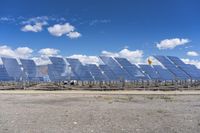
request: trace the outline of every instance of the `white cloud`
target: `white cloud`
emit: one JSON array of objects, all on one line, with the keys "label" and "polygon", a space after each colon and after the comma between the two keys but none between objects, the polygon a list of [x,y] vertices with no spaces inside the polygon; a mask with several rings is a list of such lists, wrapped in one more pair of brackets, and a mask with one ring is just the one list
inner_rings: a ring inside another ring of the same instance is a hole
[{"label": "white cloud", "polygon": [[15,20],[15,18],[9,17],[2,17],[1,16],[0,21],[9,22],[14,22]]},{"label": "white cloud", "polygon": [[185,59],[181,59],[184,63],[189,64],[195,65],[196,67],[200,69],[200,61],[199,60],[195,60]]},{"label": "white cloud", "polygon": [[188,51],[187,54],[189,56],[199,56],[199,54],[197,52],[193,51]]},{"label": "white cloud", "polygon": [[66,24],[56,24],[51,27],[48,27],[48,30],[51,35],[59,37],[63,35],[65,35],[70,38],[73,39],[78,38],[82,36],[81,33],[80,33],[76,31],[75,32],[75,27],[69,23],[64,23]]},{"label": "white cloud", "polygon": [[102,61],[96,56],[89,56],[85,55],[75,54],[76,55],[69,56],[69,58],[73,58],[78,59],[84,64],[94,64],[99,65],[97,64],[102,64]]},{"label": "white cloud", "polygon": [[106,51],[102,51],[102,55],[106,56],[117,57],[127,58],[130,62],[135,63],[141,63],[145,62],[143,60],[143,52],[142,50],[138,50],[132,51],[126,48],[124,49],[123,49],[120,51],[116,53]]},{"label": "white cloud", "polygon": [[44,65],[51,64],[51,62],[48,57],[47,57],[39,56],[41,57],[36,57],[30,58],[35,61],[36,65]]},{"label": "white cloud", "polygon": [[67,35],[68,37],[72,39],[81,37],[81,34],[78,32],[69,32]]},{"label": "white cloud", "polygon": [[119,53],[110,52],[105,50],[101,52],[102,54],[102,55],[106,56],[115,57],[119,57]]},{"label": "white cloud", "polygon": [[159,43],[156,44],[157,48],[161,50],[164,49],[173,49],[178,46],[183,45],[184,45],[190,42],[189,39],[182,39],[178,38],[175,38],[171,39],[167,39],[163,40]]},{"label": "white cloud", "polygon": [[27,58],[31,56],[33,52],[34,51],[30,48],[26,47],[18,47],[15,51],[16,55],[18,55],[18,57],[23,58]]},{"label": "white cloud", "polygon": [[24,25],[21,29],[22,31],[27,32],[39,32],[43,30],[43,26],[48,25],[48,24],[47,20],[50,19],[46,16],[37,16],[39,17],[28,18],[30,19],[21,22],[22,25]]},{"label": "white cloud", "polygon": [[33,24],[35,25],[28,24],[21,28],[22,31],[27,32],[38,32],[42,31],[44,25],[47,25],[47,23],[43,22],[45,23],[36,22],[38,23]]},{"label": "white cloud", "polygon": [[38,17],[34,17],[30,18],[27,20],[21,22],[22,25],[32,24],[41,23],[47,23],[47,22],[49,19],[49,17],[45,16],[36,16]]},{"label": "white cloud", "polygon": [[0,56],[7,57],[15,57],[16,53],[15,55],[15,51],[6,45],[2,45],[4,46],[0,46],[0,52],[1,50],[0,55]]},{"label": "white cloud", "polygon": [[65,34],[67,34],[74,31],[75,29],[75,27],[68,23],[64,23],[66,24],[61,25],[63,24],[56,24],[53,26],[48,28],[49,33],[55,36],[58,36],[59,37]]},{"label": "white cloud", "polygon": [[2,45],[4,46],[0,46],[0,52],[1,50],[0,55],[0,56],[5,57],[21,58],[26,58],[30,57],[33,51],[33,50],[27,47],[20,47],[16,49],[13,49],[7,46],[8,45]]},{"label": "white cloud", "polygon": [[37,52],[40,54],[38,57],[34,57],[32,58],[35,62],[37,65],[44,65],[51,64],[51,61],[49,59],[50,56],[53,56],[60,57],[60,55],[58,55],[60,51],[61,50],[50,48],[43,48],[45,49],[41,49]]},{"label": "white cloud", "polygon": [[51,48],[43,48],[45,49],[41,49],[37,52],[40,54],[46,56],[50,56],[59,55],[57,54],[61,51],[60,50]]},{"label": "white cloud", "polygon": [[88,24],[91,26],[93,26],[97,24],[106,24],[111,22],[111,20],[105,19],[100,20],[96,19],[94,20],[93,20]]}]

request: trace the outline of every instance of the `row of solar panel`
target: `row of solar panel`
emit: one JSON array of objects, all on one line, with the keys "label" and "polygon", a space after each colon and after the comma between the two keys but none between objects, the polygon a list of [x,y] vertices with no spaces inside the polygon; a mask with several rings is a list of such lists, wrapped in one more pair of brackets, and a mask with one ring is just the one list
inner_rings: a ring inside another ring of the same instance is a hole
[{"label": "row of solar panel", "polygon": [[37,75],[39,72],[35,63],[33,60],[24,59],[20,59],[21,66],[16,59],[12,58],[8,58],[2,57],[3,65],[0,66],[0,81],[13,81],[28,80],[41,81],[45,79],[43,78],[48,76],[48,80],[51,81],[77,80],[86,81],[111,81],[124,80],[128,81],[145,80],[158,80],[162,81],[171,80],[186,80],[191,79],[196,80],[200,80],[200,70],[195,67],[196,66],[186,64],[176,57],[168,56],[167,57],[163,56],[154,56],[163,66],[157,65],[141,65],[137,66],[134,64],[130,63],[127,59],[123,58],[100,56],[100,58],[104,64],[98,66],[94,64],[90,64],[84,65],[77,59],[68,58],[64,59],[59,57],[48,57],[52,63],[47,66],[47,73],[42,75],[43,77]]}]

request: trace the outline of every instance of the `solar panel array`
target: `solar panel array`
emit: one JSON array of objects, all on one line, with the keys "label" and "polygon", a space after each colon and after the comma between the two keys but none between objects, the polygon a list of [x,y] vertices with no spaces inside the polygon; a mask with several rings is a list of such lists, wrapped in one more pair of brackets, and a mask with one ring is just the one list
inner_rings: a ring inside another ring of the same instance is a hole
[{"label": "solar panel array", "polygon": [[99,65],[99,67],[104,74],[105,74],[108,79],[108,80],[113,81],[119,80],[118,79],[118,78],[112,70],[106,65]]},{"label": "solar panel array", "polygon": [[66,64],[63,58],[57,57],[49,57],[49,58],[52,63],[52,64],[49,65],[48,68],[49,66],[49,71],[48,71],[50,76],[48,77],[53,81],[61,81],[66,79],[66,72],[65,74],[66,70]]},{"label": "solar panel array", "polygon": [[87,66],[84,66],[78,59],[66,58],[66,59],[70,66],[72,71],[76,76],[78,80],[88,81],[92,81],[94,80],[91,74],[88,70]]},{"label": "solar panel array", "polygon": [[167,56],[171,61],[183,71],[193,79],[197,79],[196,80],[200,79],[200,75],[199,71],[190,65],[186,64],[180,59],[177,57],[171,56]]},{"label": "solar panel array", "polygon": [[157,72],[152,66],[148,65],[139,65],[139,66],[143,72],[147,75],[148,75],[149,79],[155,80],[159,80],[160,78],[159,74]]},{"label": "solar panel array", "polygon": [[23,74],[21,68],[16,59],[12,58],[9,58],[3,57],[1,58],[3,62],[4,67],[5,65],[6,70],[8,73],[9,77],[11,77],[15,80],[17,81],[22,80],[23,76]]},{"label": "solar panel array", "polygon": [[9,78],[8,72],[7,72],[5,67],[3,66],[5,65],[0,65],[0,81],[11,81],[14,79],[10,77]]},{"label": "solar panel array", "polygon": [[175,76],[168,70],[159,65],[153,65],[153,67],[155,70],[155,72],[156,70],[159,75],[160,80],[168,81],[169,80],[175,80]]},{"label": "solar panel array", "polygon": [[128,72],[124,69],[123,69],[121,65],[120,67],[120,64],[111,57],[101,56],[100,55],[100,59],[108,66],[109,66],[109,67],[115,74],[119,80],[134,80],[134,77],[131,77]]},{"label": "solar panel array", "polygon": [[185,72],[180,69],[166,57],[164,56],[154,56],[158,61],[172,73],[174,74],[176,79],[179,80],[186,80],[190,79],[190,78]]},{"label": "solar panel array", "polygon": [[120,65],[133,77],[132,79],[136,80],[143,79],[147,79],[146,75],[141,72],[139,68],[135,65],[130,63],[127,59],[123,58],[119,58],[115,57],[115,58]]},{"label": "solar panel array", "polygon": [[176,57],[170,56],[153,56],[163,65],[146,65],[148,64],[141,65],[137,65],[133,64],[124,58],[114,57],[100,56],[100,58],[104,64],[97,65],[93,64],[89,64],[83,65],[78,59],[68,58],[65,59],[60,57],[49,57],[51,64],[44,66],[40,67],[36,65],[34,61],[29,59],[23,59],[17,60],[14,58],[1,57],[3,63],[0,67],[0,81],[20,81],[24,80],[35,81],[61,81],[69,80],[92,81],[119,81],[123,80],[128,81],[154,80],[164,81],[183,80],[190,80],[188,79],[196,80],[200,80],[200,69],[193,65],[186,64],[180,59]]},{"label": "solar panel array", "polygon": [[97,81],[107,81],[108,79],[105,74],[103,74],[101,70],[97,65],[93,64],[88,64],[87,66],[89,72],[90,70],[91,75],[92,75],[94,80]]},{"label": "solar panel array", "polygon": [[34,61],[33,60],[25,59],[20,59],[20,61],[22,65],[24,73],[27,78],[27,80],[36,80],[36,73],[37,75],[36,65]]}]

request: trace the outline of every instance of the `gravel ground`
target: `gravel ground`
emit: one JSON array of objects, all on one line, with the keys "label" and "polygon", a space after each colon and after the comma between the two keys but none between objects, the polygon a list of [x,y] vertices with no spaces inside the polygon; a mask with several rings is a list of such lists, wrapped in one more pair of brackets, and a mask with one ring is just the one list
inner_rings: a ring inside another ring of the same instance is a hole
[{"label": "gravel ground", "polygon": [[0,133],[200,133],[200,95],[124,95],[85,94],[54,94],[0,94]]}]

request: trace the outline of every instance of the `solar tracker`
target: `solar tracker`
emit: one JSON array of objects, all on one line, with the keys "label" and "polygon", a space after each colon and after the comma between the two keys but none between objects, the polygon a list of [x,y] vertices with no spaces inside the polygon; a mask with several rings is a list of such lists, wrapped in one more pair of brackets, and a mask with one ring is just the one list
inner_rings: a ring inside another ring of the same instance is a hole
[{"label": "solar tracker", "polygon": [[76,76],[79,80],[86,81],[92,81],[94,80],[92,76],[88,70],[87,66],[85,66],[77,59],[70,58],[66,58],[66,59],[70,66],[72,71]]},{"label": "solar tracker", "polygon": [[154,56],[160,63],[172,73],[174,74],[176,79],[181,80],[187,80],[191,78],[185,73],[185,72],[180,69],[174,64],[164,56]]},{"label": "solar tracker", "polygon": [[175,78],[175,77],[171,72],[159,65],[153,65],[153,67],[155,70],[155,72],[156,70],[159,75],[161,80],[165,80],[165,81],[169,80],[167,81],[172,80],[176,79]]},{"label": "solar tracker", "polygon": [[109,79],[103,74],[98,66],[94,64],[87,64],[88,70],[88,72],[89,70],[91,74],[96,81],[105,81]]},{"label": "solar tracker", "polygon": [[115,58],[120,65],[133,77],[137,80],[140,79],[147,79],[147,78],[139,69],[136,65],[130,63],[127,59],[123,58],[121,58],[115,57]]},{"label": "solar tracker", "polygon": [[66,64],[63,58],[57,57],[49,57],[49,58],[52,63],[53,64],[49,65],[49,70],[48,68],[49,72],[50,76],[51,74],[50,78],[51,80],[58,81],[62,81],[67,79],[67,76],[65,72],[66,72]]},{"label": "solar tracker", "polygon": [[101,72],[102,70],[104,74],[105,74],[109,81],[115,81],[119,79],[117,77],[110,68],[106,65],[99,65],[99,67],[101,70]]},{"label": "solar tracker", "polygon": [[200,79],[200,75],[199,71],[190,65],[186,64],[180,59],[177,57],[171,56],[167,56],[170,60],[182,70],[186,73],[193,79]]},{"label": "solar tracker", "polygon": [[7,72],[8,72],[9,77],[11,77],[15,80],[20,81],[18,80],[22,80],[23,74],[21,68],[16,59],[12,58],[3,57],[1,58],[5,67]]},{"label": "solar tracker", "polygon": [[119,80],[121,79],[128,80],[135,80],[135,78],[129,75],[127,71],[126,70],[121,67],[123,66],[119,66],[121,65],[112,58],[113,57],[100,56],[100,59],[113,71]]},{"label": "solar tracker", "polygon": [[158,74],[152,66],[148,65],[139,65],[139,66],[143,72],[147,74],[151,80],[159,80],[160,78],[159,74]]},{"label": "solar tracker", "polygon": [[3,66],[5,65],[0,65],[0,81],[10,81],[14,79],[10,77],[9,76],[7,72],[5,67]]},{"label": "solar tracker", "polygon": [[51,64],[46,65],[48,66],[48,75],[50,80],[53,81],[57,81],[56,75],[54,69],[53,70],[53,65]]},{"label": "solar tracker", "polygon": [[22,63],[23,70],[27,76],[27,77],[29,80],[36,79],[36,72],[37,74],[36,66],[35,62],[33,60],[25,59],[20,59],[21,65]]}]

